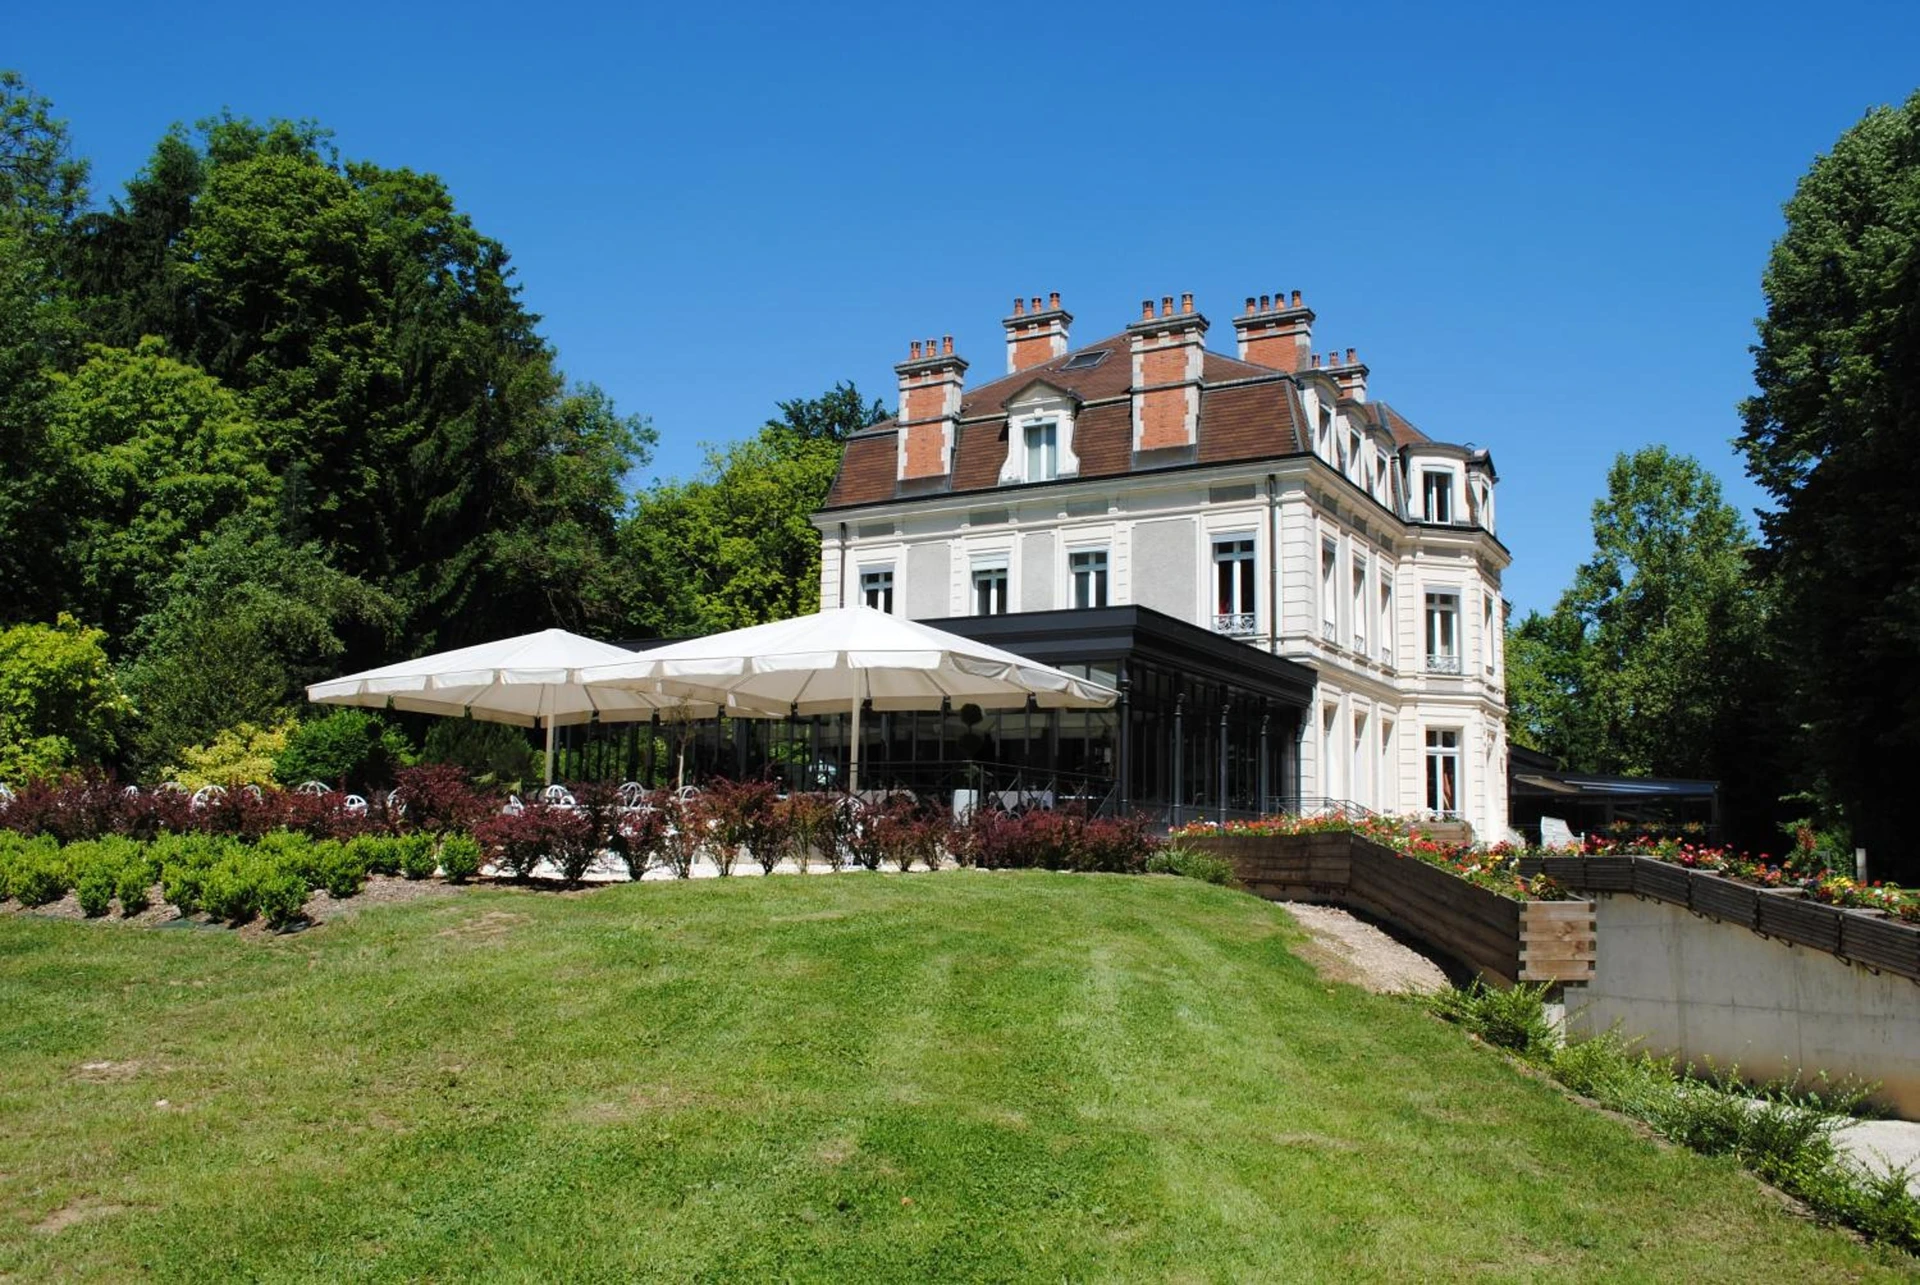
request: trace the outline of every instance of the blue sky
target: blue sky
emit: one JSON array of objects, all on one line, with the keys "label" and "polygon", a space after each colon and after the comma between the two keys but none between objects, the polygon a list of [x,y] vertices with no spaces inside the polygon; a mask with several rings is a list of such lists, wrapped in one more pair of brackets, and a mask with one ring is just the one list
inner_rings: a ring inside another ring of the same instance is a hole
[{"label": "blue sky", "polygon": [[569,374],[596,382],[661,433],[649,476],[696,470],[702,445],[750,434],[780,399],[817,393],[841,378],[888,399],[909,338],[950,332],[980,378],[1004,369],[1001,319],[1014,296],[1061,290],[1081,341],[1115,332],[1146,297],[1194,291],[1220,351],[1232,351],[1231,316],[1246,295],[1299,288],[1317,311],[1316,348],[1358,348],[1374,388],[1434,436],[1490,447],[1501,473],[1501,534],[1516,556],[1505,587],[1518,610],[1549,607],[1590,547],[1589,511],[1615,453],[1658,441],[1703,459],[1744,510],[1761,502],[1732,451],[1763,267],[1785,200],[1814,156],[1872,105],[1903,100],[1920,82],[1920,5],[1286,5],[401,5],[34,6],[11,14],[0,64],[19,68],[68,120],[102,195],[119,190],[169,124],[215,113],[318,118],[347,156],[440,173],[482,230],[505,242]]}]

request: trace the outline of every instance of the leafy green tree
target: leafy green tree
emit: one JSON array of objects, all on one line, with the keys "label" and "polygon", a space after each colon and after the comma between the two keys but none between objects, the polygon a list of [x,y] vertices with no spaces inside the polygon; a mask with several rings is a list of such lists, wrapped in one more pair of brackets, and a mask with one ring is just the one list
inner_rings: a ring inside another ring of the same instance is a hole
[{"label": "leafy green tree", "polygon": [[47,438],[44,402],[51,389],[51,377],[77,346],[77,333],[71,311],[57,294],[55,275],[39,244],[21,230],[0,219],[0,462],[0,586],[0,624],[51,618],[64,603],[59,579],[62,541],[61,502],[54,476],[57,456]]},{"label": "leafy green tree", "polygon": [[885,417],[881,403],[864,401],[851,383],[840,383],[819,397],[778,402],[779,416],[768,420],[758,435],[724,449],[709,448],[701,476],[683,483],[658,483],[639,497],[619,536],[625,628],[642,636],[669,636],[717,631],[803,614],[819,608],[819,535],[809,518],[824,502],[840,460],[846,435]]},{"label": "leafy green tree", "polygon": [[0,212],[17,224],[43,230],[68,222],[86,203],[89,165],[73,156],[65,122],[52,116],[52,102],[34,92],[17,71],[0,70]]},{"label": "leafy green tree", "polygon": [[72,375],[56,375],[44,408],[66,538],[61,558],[70,607],[117,639],[128,634],[190,548],[228,517],[249,513],[270,520],[276,504],[277,485],[268,471],[261,436],[239,398],[205,374],[166,357],[160,340],[149,337],[134,351],[93,346],[84,364]]},{"label": "leafy green tree", "polygon": [[1751,574],[1752,539],[1745,522],[1724,499],[1717,481],[1694,460],[1655,446],[1619,456],[1609,470],[1607,494],[1593,509],[1595,549],[1550,615],[1532,614],[1510,630],[1508,660],[1511,736],[1585,771],[1722,780],[1742,835],[1770,841],[1771,805],[1782,791],[1762,733],[1769,712],[1761,707],[1768,628],[1764,597]]},{"label": "leafy green tree", "polygon": [[403,731],[386,723],[379,715],[362,709],[345,708],[328,711],[295,726],[274,761],[273,775],[282,785],[293,787],[315,779],[341,789],[359,790],[390,783],[397,768],[411,764],[416,756]]},{"label": "leafy green tree", "polygon": [[54,775],[71,767],[109,765],[115,758],[131,708],[108,663],[103,634],[63,615],[54,625],[24,624],[0,631],[0,782]]},{"label": "leafy green tree", "polygon": [[1771,494],[1776,508],[1762,517],[1766,567],[1777,601],[1780,655],[1790,677],[1804,774],[1851,824],[1879,872],[1920,881],[1920,853],[1905,836],[1903,815],[1910,767],[1920,756],[1920,530],[1908,515],[1920,484],[1920,92],[1901,106],[1873,110],[1817,159],[1786,206],[1786,226],[1763,275],[1767,306],[1754,350],[1757,395],[1743,405],[1742,447],[1750,474]]},{"label": "leafy green tree", "polygon": [[336,569],[316,545],[290,546],[270,531],[233,519],[190,551],[165,585],[159,606],[144,618],[132,642],[133,660],[125,669],[125,683],[141,711],[136,746],[140,763],[150,767],[175,761],[183,747],[208,743],[223,730],[239,724],[273,725],[304,701],[304,686],[338,672],[351,642],[370,655],[386,651],[399,614],[398,605],[387,595]]}]

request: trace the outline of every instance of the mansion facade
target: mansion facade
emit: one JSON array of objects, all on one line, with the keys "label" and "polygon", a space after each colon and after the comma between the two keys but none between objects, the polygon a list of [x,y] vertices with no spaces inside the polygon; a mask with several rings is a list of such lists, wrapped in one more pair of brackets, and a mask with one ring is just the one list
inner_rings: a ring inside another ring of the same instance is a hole
[{"label": "mansion facade", "polygon": [[[853,435],[817,525],[822,537],[822,604],[864,604],[997,642],[1049,663],[1073,665],[1123,688],[1123,705],[1104,750],[1086,733],[1081,761],[1118,775],[1121,801],[1186,816],[1341,807],[1464,820],[1490,842],[1507,831],[1503,572],[1511,558],[1495,533],[1496,472],[1487,451],[1435,440],[1368,392],[1368,369],[1351,349],[1319,356],[1312,348],[1313,312],[1295,294],[1251,297],[1233,321],[1235,356],[1208,349],[1209,322],[1188,296],[1150,301],[1123,331],[1076,348],[1058,295],[1017,301],[1006,319],[1006,374],[971,386],[950,338],[910,345],[894,417]],[[1151,667],[1109,638],[1115,607],[1156,639]]]}]

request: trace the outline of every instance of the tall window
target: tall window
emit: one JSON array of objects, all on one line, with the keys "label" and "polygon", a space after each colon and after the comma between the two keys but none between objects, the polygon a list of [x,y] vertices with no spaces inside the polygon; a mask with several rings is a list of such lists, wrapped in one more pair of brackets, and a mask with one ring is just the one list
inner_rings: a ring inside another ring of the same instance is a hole
[{"label": "tall window", "polygon": [[1003,562],[975,564],[972,571],[975,614],[981,616],[1003,614],[1008,611],[1008,566]]},{"label": "tall window", "polygon": [[1483,598],[1483,635],[1484,665],[1485,673],[1490,676],[1495,673],[1497,649],[1500,641],[1498,630],[1496,609],[1493,597],[1489,594]]},{"label": "tall window", "polygon": [[1383,572],[1380,585],[1379,634],[1381,642],[1381,656],[1384,663],[1390,666],[1394,663],[1394,650],[1396,627],[1394,618],[1393,587],[1391,578]]},{"label": "tall window", "polygon": [[1353,716],[1353,735],[1351,781],[1352,800],[1367,805],[1377,805],[1377,800],[1370,798],[1370,779],[1371,756],[1366,747],[1368,720],[1366,714],[1356,710]]},{"label": "tall window", "polygon": [[1367,563],[1364,557],[1356,554],[1352,570],[1351,615],[1354,638],[1354,650],[1362,656],[1368,655],[1367,633],[1368,605],[1366,588],[1367,576]]},{"label": "tall window", "polygon": [[1323,638],[1329,642],[1337,641],[1336,571],[1338,557],[1336,545],[1330,541],[1323,544],[1321,566],[1321,600],[1323,620]]},{"label": "tall window", "polygon": [[1073,590],[1073,605],[1077,608],[1097,608],[1108,606],[1108,553],[1104,550],[1071,552],[1069,561]]},{"label": "tall window", "polygon": [[1453,473],[1446,470],[1425,470],[1423,474],[1423,488],[1426,520],[1435,523],[1452,523]]},{"label": "tall window", "polygon": [[1459,594],[1453,591],[1429,591],[1425,596],[1427,668],[1430,672],[1456,674],[1461,672],[1459,641]]},{"label": "tall window", "polygon": [[1214,626],[1216,632],[1234,636],[1252,635],[1257,630],[1254,539],[1237,537],[1215,540],[1213,544],[1216,584],[1216,607]]},{"label": "tall window", "polygon": [[891,567],[864,570],[861,574],[860,583],[863,601],[866,606],[891,614],[893,610],[894,594],[894,575]]},{"label": "tall window", "polygon": [[1028,425],[1025,430],[1025,441],[1027,462],[1026,481],[1031,482],[1053,480],[1058,474],[1057,425],[1051,420],[1043,423]]},{"label": "tall window", "polygon": [[1461,788],[1460,734],[1457,729],[1429,729],[1426,734],[1426,808],[1429,813],[1450,818],[1459,817]]},{"label": "tall window", "polygon": [[1380,749],[1378,775],[1378,806],[1382,811],[1391,810],[1397,803],[1397,778],[1393,745],[1394,723],[1390,720],[1383,718],[1380,724]]}]

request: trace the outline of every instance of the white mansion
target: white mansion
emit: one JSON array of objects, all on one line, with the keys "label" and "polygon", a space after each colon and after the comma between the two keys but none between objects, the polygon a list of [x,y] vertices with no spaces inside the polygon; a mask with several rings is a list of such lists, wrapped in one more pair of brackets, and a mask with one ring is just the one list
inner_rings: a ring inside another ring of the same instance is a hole
[{"label": "white mansion", "polygon": [[[959,629],[962,618],[1041,613],[1057,643],[1074,635],[1076,613],[1142,607],[1312,671],[1293,696],[1259,699],[1258,732],[1235,733],[1233,755],[1258,765],[1257,800],[1228,763],[1228,713],[1219,715],[1219,772],[1161,795],[1201,807],[1214,796],[1248,810],[1354,803],[1379,812],[1455,816],[1493,840],[1508,826],[1501,576],[1511,557],[1495,535],[1495,469],[1486,451],[1431,440],[1391,407],[1368,398],[1367,369],[1353,354],[1312,354],[1312,313],[1295,294],[1247,299],[1231,358],[1204,346],[1209,323],[1188,297],[1150,302],[1123,332],[1074,349],[1059,297],[1018,301],[1005,321],[1008,374],[970,389],[951,341],[915,343],[900,366],[898,414],[852,437],[825,508],[814,518],[823,540],[822,603],[860,603]],[[1213,733],[1195,698],[1149,699],[1144,675],[1134,681],[1143,759],[1154,747],[1205,776]],[[1184,710],[1202,750],[1158,730]],[[1140,799],[1155,795],[1150,766],[1125,767]],[[1247,695],[1230,681],[1204,697],[1226,710]],[[1283,699],[1287,726],[1267,745]]]}]

